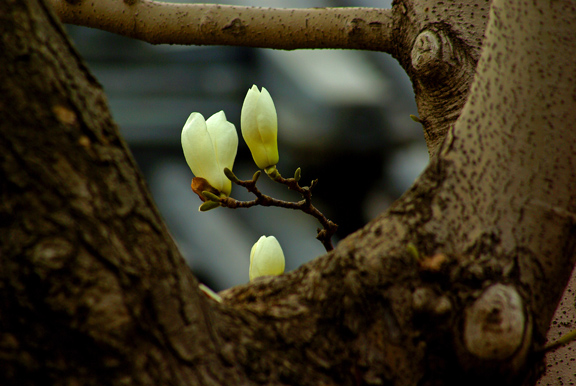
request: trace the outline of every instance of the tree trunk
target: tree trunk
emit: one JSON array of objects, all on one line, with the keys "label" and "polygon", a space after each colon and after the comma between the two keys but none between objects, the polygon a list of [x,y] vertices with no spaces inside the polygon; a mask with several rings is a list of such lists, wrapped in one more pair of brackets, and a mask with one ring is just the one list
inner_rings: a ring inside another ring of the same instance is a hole
[{"label": "tree trunk", "polygon": [[[0,233],[1,317],[0,349],[3,385],[74,384],[164,384],[168,378],[174,384],[182,384],[187,375],[180,367],[184,361],[197,361],[202,348],[211,347],[207,314],[201,311],[205,301],[199,297],[196,281],[175,247],[127,148],[110,116],[102,89],[76,53],[55,16],[40,2],[7,1],[0,4],[2,47],[1,65],[0,142],[2,229]],[[194,330],[194,336],[181,337],[188,330]],[[201,360],[210,359],[210,354],[204,353]]]},{"label": "tree trunk", "polygon": [[482,55],[480,48],[489,5],[396,1],[392,10],[394,39],[391,50],[412,78],[433,161],[412,188],[386,213],[340,243],[334,251],[280,277],[263,279],[223,292],[224,304],[205,298],[167,232],[128,151],[108,113],[102,90],[71,46],[54,14],[38,0],[0,2],[1,69],[0,86],[0,355],[2,384],[35,385],[183,385],[276,384],[511,385],[533,382],[540,374],[544,335],[575,260],[576,180],[576,64],[575,5],[568,0],[551,2],[493,1]]}]

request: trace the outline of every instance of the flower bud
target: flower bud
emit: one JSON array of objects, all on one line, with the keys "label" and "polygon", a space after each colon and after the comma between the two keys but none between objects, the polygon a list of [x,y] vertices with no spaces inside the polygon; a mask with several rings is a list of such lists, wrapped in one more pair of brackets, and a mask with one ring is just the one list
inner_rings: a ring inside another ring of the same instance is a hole
[{"label": "flower bud", "polygon": [[241,110],[241,127],[242,135],[250,150],[256,164],[261,170],[276,165],[279,160],[277,141],[277,116],[275,107],[272,99],[267,90],[263,87],[261,93],[254,84],[248,91]]},{"label": "flower bud", "polygon": [[221,195],[228,197],[231,191],[231,181],[224,175],[224,168],[232,169],[237,151],[238,141],[238,136],[234,125],[226,120],[224,112],[220,111],[205,121],[201,114],[195,112],[190,115],[182,131],[181,140],[184,153],[187,162],[194,175],[202,178]]},{"label": "flower bud", "polygon": [[272,275],[280,275],[284,272],[285,264],[284,254],[280,245],[276,238],[273,236],[261,236],[259,240],[254,245],[251,250],[250,257],[249,279],[253,280],[258,277]]}]

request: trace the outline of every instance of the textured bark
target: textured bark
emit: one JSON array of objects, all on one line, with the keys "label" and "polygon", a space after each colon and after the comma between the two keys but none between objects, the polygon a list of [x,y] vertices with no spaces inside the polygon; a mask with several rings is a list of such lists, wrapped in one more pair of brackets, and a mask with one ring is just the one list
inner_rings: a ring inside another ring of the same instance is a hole
[{"label": "textured bark", "polygon": [[[576,358],[575,352],[576,348],[575,344],[570,344],[550,352],[546,356],[546,369],[544,374],[539,380],[537,386],[545,386],[568,385],[576,379],[576,368],[575,364]],[[552,324],[548,333],[547,343],[551,344],[555,342],[563,335],[573,331],[576,327],[576,278],[575,271],[573,271],[569,284],[555,313]]]},{"label": "textured bark", "polygon": [[[0,181],[1,185],[0,278],[1,318],[0,351],[3,385],[62,384],[102,385],[127,382],[134,384],[162,384],[170,374],[175,385],[187,375],[179,368],[182,362],[210,359],[208,352],[199,359],[187,350],[195,345],[211,347],[206,316],[200,310],[204,301],[195,290],[196,282],[171,240],[129,152],[110,116],[102,90],[73,49],[57,19],[37,2],[6,1],[0,5],[1,55]],[[182,335],[189,330],[195,331],[193,340]]]},{"label": "textured bark", "polygon": [[576,134],[572,129],[576,117],[575,6],[571,1],[541,2],[495,1],[486,33],[485,51],[479,54],[488,7],[473,3],[396,1],[392,12],[394,37],[390,50],[412,76],[432,155],[431,164],[414,186],[383,215],[340,243],[334,251],[284,276],[263,279],[223,292],[223,305],[205,298],[171,240],[108,113],[103,93],[69,43],[54,16],[36,0],[0,2],[0,96],[0,316],[1,384],[173,385],[275,384],[512,385],[535,379],[541,371],[539,349],[575,258]]},{"label": "textured bark", "polygon": [[424,128],[425,137],[430,155],[434,156],[449,128],[458,117],[467,98],[470,85],[474,77],[477,61],[479,57],[491,2],[487,0],[470,1],[396,0],[393,7],[397,44],[391,54],[397,58],[412,80],[418,108],[419,117]]}]

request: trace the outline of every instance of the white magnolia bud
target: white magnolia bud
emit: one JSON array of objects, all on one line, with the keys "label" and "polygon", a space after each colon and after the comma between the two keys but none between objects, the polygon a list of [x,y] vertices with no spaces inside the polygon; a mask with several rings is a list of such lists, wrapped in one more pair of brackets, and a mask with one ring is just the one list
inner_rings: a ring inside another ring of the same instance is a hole
[{"label": "white magnolia bud", "polygon": [[195,112],[190,115],[182,131],[181,140],[185,158],[194,175],[206,179],[211,186],[219,191],[221,195],[229,196],[231,191],[231,181],[224,175],[224,167],[232,170],[238,146],[238,136],[234,125],[226,120],[224,112],[220,111],[205,121],[203,116],[199,113]]},{"label": "white magnolia bud", "polygon": [[277,164],[279,160],[277,141],[277,113],[272,99],[267,90],[263,87],[261,93],[254,84],[248,91],[241,110],[241,127],[242,135],[252,154],[254,161],[260,169],[265,169]]},{"label": "white magnolia bud", "polygon": [[276,275],[280,275],[284,272],[285,264],[284,254],[280,245],[276,238],[273,236],[261,236],[259,240],[254,245],[251,250],[250,257],[250,262],[249,275],[250,281],[261,276]]}]

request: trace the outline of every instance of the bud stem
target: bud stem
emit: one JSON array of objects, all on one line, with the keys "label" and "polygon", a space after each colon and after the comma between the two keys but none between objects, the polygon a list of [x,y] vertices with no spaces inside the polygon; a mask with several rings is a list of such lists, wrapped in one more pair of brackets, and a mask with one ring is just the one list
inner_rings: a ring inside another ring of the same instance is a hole
[{"label": "bud stem", "polygon": [[316,185],[317,180],[312,181],[311,186],[300,186],[298,182],[301,172],[299,167],[295,174],[295,178],[283,178],[274,166],[265,169],[265,171],[272,180],[286,186],[290,189],[300,194],[303,199],[296,202],[292,202],[276,199],[262,193],[256,186],[256,182],[261,172],[257,172],[251,180],[238,180],[233,182],[245,188],[256,196],[255,200],[247,201],[241,201],[228,197],[220,198],[220,205],[233,209],[240,208],[246,208],[258,205],[263,206],[270,206],[281,207],[290,209],[299,210],[314,217],[319,221],[323,228],[318,230],[317,238],[324,246],[327,251],[331,251],[333,247],[331,239],[339,226],[330,220],[311,203],[312,193],[312,188]]}]

